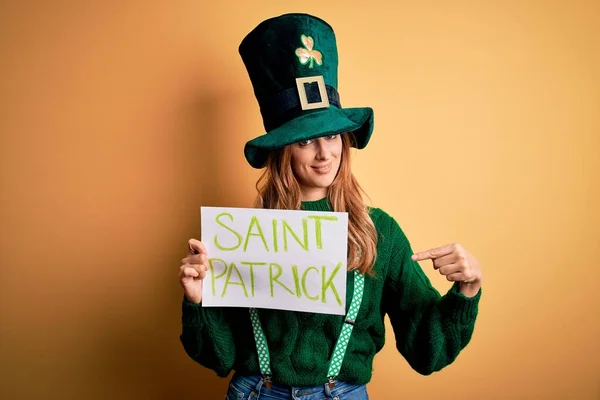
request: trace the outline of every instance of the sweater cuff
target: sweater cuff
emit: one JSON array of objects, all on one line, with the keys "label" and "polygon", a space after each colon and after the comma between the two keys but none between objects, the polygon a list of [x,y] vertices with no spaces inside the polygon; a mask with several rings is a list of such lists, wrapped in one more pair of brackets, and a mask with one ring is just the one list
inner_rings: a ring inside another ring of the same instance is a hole
[{"label": "sweater cuff", "polygon": [[481,296],[482,290],[481,286],[475,296],[471,297],[466,296],[460,292],[460,282],[455,282],[448,293],[452,299],[454,316],[461,324],[467,324],[474,323],[478,313],[478,306]]},{"label": "sweater cuff", "polygon": [[182,324],[187,327],[193,327],[202,329],[207,323],[207,316],[205,311],[202,306],[202,302],[196,304],[189,301],[184,294],[182,302]]}]

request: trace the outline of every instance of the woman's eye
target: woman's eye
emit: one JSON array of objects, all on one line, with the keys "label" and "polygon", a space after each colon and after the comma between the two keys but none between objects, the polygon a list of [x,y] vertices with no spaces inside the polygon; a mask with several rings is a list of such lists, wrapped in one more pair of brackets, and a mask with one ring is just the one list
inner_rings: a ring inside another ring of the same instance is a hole
[{"label": "woman's eye", "polygon": [[[314,139],[308,139],[306,140],[305,140],[297,142],[299,146],[303,147],[311,144],[312,142],[313,144]],[[327,140],[333,140],[340,135],[335,134],[337,135],[330,135],[324,136],[324,139]]]}]

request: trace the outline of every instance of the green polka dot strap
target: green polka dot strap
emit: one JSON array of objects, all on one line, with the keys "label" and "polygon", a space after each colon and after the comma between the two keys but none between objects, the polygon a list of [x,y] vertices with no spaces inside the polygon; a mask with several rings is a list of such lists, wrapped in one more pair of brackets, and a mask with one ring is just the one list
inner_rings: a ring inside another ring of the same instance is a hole
[{"label": "green polka dot strap", "polygon": [[364,275],[355,271],[354,278],[354,295],[340,334],[333,352],[327,376],[329,381],[330,387],[333,387],[333,382],[339,373],[341,369],[342,364],[355,322],[361,305],[364,292]]},{"label": "green polka dot strap", "polygon": [[254,307],[249,309],[255,340],[260,370],[268,386],[270,386],[270,379],[272,375],[270,364],[270,356],[265,335],[264,335],[257,311]]},{"label": "green polka dot strap", "polygon": [[[342,364],[350,337],[361,305],[364,292],[364,276],[356,271],[354,272],[354,294],[339,337],[333,352],[327,376],[330,387],[334,387],[334,380],[340,372]],[[272,374],[270,366],[270,356],[266,339],[259,318],[257,310],[251,307],[249,311],[252,324],[258,357],[260,370],[266,383],[267,387],[271,387],[271,378]]]}]

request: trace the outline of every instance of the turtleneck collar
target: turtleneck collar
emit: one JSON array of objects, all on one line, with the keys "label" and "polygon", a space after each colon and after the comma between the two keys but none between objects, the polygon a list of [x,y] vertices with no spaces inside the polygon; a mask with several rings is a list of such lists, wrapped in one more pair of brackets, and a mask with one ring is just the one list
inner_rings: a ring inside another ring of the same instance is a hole
[{"label": "turtleneck collar", "polygon": [[302,201],[301,205],[301,209],[303,210],[310,211],[332,211],[333,209],[329,200],[326,196],[325,198],[319,200],[309,201]]}]

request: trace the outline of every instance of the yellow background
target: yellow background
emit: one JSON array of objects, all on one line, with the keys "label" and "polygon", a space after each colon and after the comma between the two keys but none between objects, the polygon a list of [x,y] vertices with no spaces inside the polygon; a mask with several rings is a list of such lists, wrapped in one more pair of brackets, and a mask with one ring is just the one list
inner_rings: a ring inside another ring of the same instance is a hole
[{"label": "yellow background", "polygon": [[[258,173],[247,165],[242,154],[244,142],[262,133],[261,117],[237,48],[244,35],[265,18],[288,12],[312,12],[330,22],[337,32],[340,57],[340,93],[344,106],[372,106],[376,113],[376,129],[368,149],[356,153],[354,171],[374,203],[398,219],[417,251],[457,241],[477,256],[484,267],[484,292],[474,339],[451,367],[426,378],[412,371],[395,349],[390,329],[386,348],[377,356],[369,391],[373,399],[597,399],[600,395],[599,231],[600,107],[600,4],[596,1],[333,1],[311,2],[256,1],[247,3],[226,1],[124,1],[3,1],[0,6],[0,327],[1,399],[222,399],[227,383],[188,359],[179,343],[181,292],[176,274],[189,237],[199,237],[199,206],[250,206]],[[426,263],[421,264],[437,288],[444,293],[450,285]]]}]

